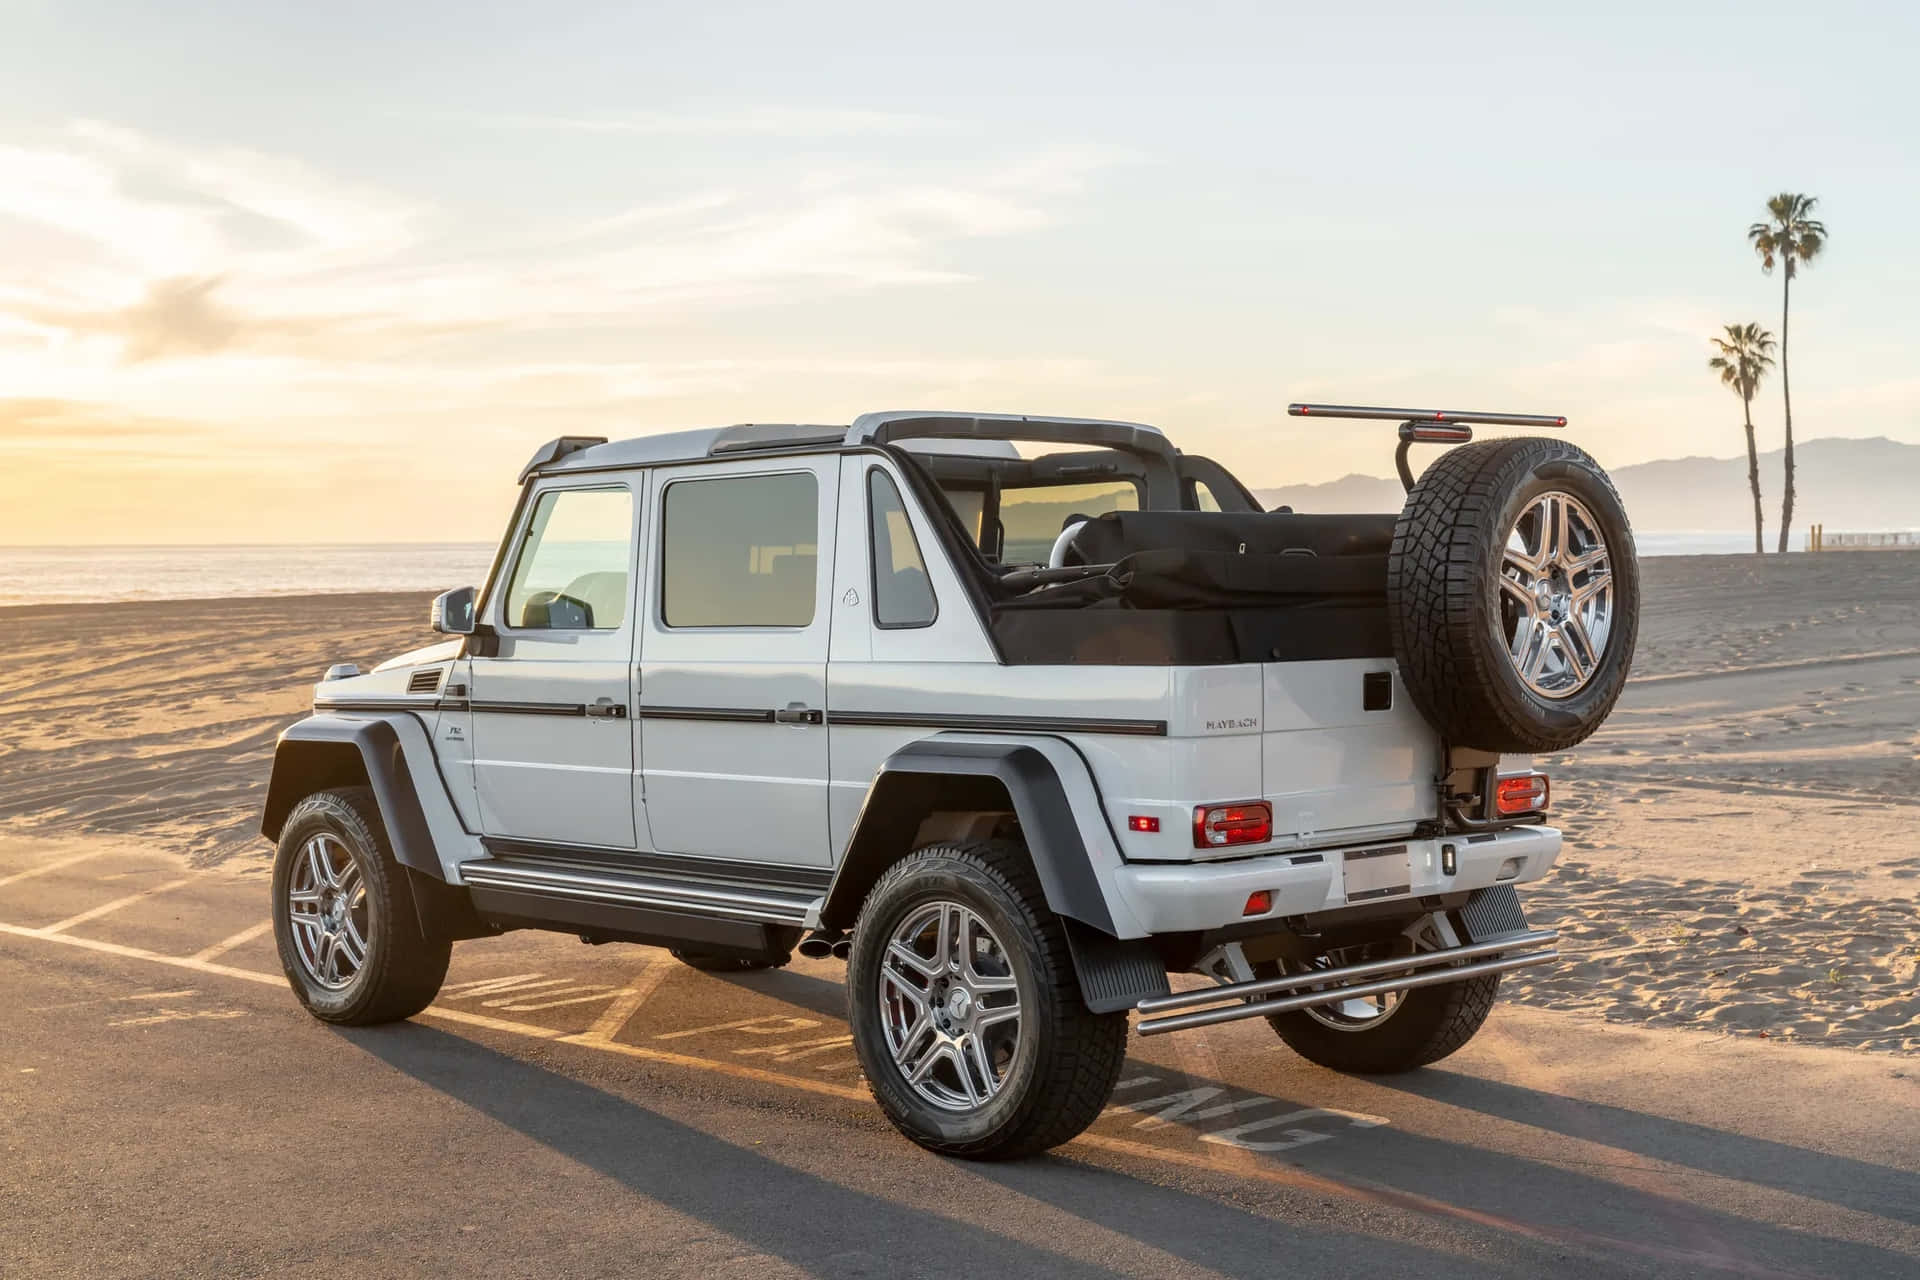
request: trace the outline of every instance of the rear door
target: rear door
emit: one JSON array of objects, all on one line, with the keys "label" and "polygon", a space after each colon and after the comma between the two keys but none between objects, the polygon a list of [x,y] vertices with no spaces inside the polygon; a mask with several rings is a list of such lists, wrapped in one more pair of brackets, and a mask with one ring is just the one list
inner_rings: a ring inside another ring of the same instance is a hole
[{"label": "rear door", "polygon": [[474,776],[483,830],[489,836],[622,849],[635,848],[630,678],[634,641],[634,539],[641,496],[637,477],[545,483],[530,495],[482,619],[498,633],[498,654],[471,659],[470,684]]},{"label": "rear door", "polygon": [[658,851],[714,858],[820,866],[829,864],[826,672],[839,461],[836,454],[656,471],[650,546],[655,548],[640,660],[640,703],[644,806],[651,842]]},{"label": "rear door", "polygon": [[1390,658],[1263,663],[1263,767],[1265,796],[1272,804],[1274,837],[1306,845],[1401,835],[1438,812],[1436,779],[1440,776],[1440,743],[1436,734],[1413,705]]}]

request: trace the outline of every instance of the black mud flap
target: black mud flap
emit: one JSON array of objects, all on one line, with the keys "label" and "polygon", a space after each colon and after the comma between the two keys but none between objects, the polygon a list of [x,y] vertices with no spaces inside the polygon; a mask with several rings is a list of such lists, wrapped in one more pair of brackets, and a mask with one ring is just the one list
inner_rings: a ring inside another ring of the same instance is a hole
[{"label": "black mud flap", "polygon": [[1170,993],[1165,964],[1145,940],[1120,940],[1069,917],[1059,917],[1069,943],[1084,1002],[1093,1013],[1107,1013],[1133,1009],[1142,998]]}]

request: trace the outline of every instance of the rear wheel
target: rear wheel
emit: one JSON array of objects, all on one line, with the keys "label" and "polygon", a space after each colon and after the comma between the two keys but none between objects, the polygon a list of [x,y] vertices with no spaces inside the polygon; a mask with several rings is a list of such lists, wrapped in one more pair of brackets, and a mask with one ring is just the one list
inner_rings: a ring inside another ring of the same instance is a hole
[{"label": "rear wheel", "polygon": [[[1439,1061],[1465,1045],[1484,1024],[1496,997],[1500,976],[1497,972],[1446,984],[1360,998],[1268,1017],[1268,1021],[1284,1043],[1309,1060],[1334,1070],[1359,1074],[1384,1074],[1408,1071]],[[1295,970],[1303,972],[1380,960],[1426,948],[1425,944],[1405,935],[1392,941],[1336,949]],[[1270,963],[1255,968],[1259,977],[1279,977],[1280,966]]]},{"label": "rear wheel", "polygon": [[888,1119],[908,1138],[935,1152],[977,1159],[1006,1159],[1032,1154],[1066,1142],[1092,1123],[1109,1098],[1123,1062],[1128,1025],[1125,1013],[1095,1014],[1084,1005],[1061,923],[1048,908],[1024,847],[995,840],[929,845],[890,868],[870,891],[855,928],[847,981],[854,1046],[871,1090]]},{"label": "rear wheel", "polygon": [[272,885],[272,920],[281,963],[295,995],[315,1018],[342,1025],[367,1025],[406,1019],[431,1004],[445,977],[451,952],[448,941],[427,939],[420,927],[406,871],[392,856],[372,791],[358,787],[318,793],[301,801],[287,818],[277,847]]}]

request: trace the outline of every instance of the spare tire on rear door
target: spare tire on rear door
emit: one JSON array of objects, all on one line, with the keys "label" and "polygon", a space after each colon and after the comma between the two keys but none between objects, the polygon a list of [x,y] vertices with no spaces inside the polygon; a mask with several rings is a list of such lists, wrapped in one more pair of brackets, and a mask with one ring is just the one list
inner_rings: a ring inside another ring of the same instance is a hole
[{"label": "spare tire on rear door", "polygon": [[1627,517],[1610,479],[1583,450],[1559,440],[1510,438],[1466,444],[1440,455],[1410,492],[1393,532],[1388,585],[1390,631],[1403,682],[1420,711],[1453,744],[1503,753],[1565,750],[1591,735],[1608,716],[1627,679],[1637,632],[1638,570]]}]

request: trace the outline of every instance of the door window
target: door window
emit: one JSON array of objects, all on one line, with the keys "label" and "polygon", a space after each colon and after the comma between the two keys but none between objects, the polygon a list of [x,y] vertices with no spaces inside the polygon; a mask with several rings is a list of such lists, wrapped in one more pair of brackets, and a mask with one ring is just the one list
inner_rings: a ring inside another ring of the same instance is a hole
[{"label": "door window", "polygon": [[881,628],[916,628],[934,623],[938,609],[924,559],[897,487],[886,471],[874,467],[868,473],[871,566],[874,619]]},{"label": "door window", "polygon": [[818,485],[811,471],[676,481],[666,488],[663,506],[661,618],[667,627],[807,627],[815,613],[818,554]]},{"label": "door window", "polygon": [[508,628],[539,630],[616,630],[623,624],[628,593],[630,547],[633,527],[631,494],[624,488],[553,490],[540,495],[522,538],[506,595],[504,622]]}]

